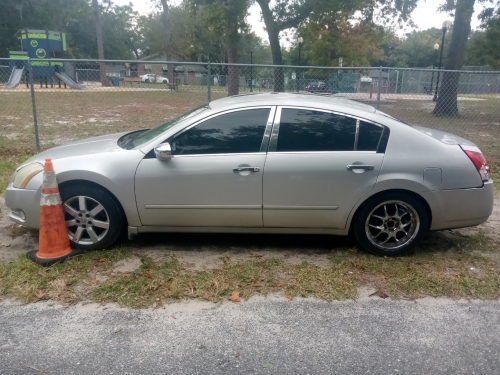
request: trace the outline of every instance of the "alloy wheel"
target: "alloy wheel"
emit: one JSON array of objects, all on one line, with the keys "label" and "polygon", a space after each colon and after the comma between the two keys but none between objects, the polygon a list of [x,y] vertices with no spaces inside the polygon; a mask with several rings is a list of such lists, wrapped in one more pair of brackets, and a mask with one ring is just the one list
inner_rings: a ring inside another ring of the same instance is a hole
[{"label": "alloy wheel", "polygon": [[102,240],[108,232],[110,225],[109,215],[103,205],[93,198],[86,196],[75,196],[63,202],[63,207],[65,214],[66,223],[70,240],[77,244],[84,245],[95,244]]},{"label": "alloy wheel", "polygon": [[420,226],[420,221],[419,216],[414,208],[409,204],[403,201],[397,200],[383,202],[376,206],[367,217],[365,224],[365,230],[367,238],[372,244],[381,249],[389,251],[397,250],[404,246],[406,246],[412,242],[418,234]]}]

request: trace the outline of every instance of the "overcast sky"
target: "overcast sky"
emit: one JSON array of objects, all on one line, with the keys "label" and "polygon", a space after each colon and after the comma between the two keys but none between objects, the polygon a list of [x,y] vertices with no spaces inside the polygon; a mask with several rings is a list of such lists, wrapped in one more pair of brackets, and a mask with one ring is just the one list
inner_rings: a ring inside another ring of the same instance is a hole
[{"label": "overcast sky", "polygon": [[[443,21],[448,19],[453,20],[445,13],[441,13],[437,11],[438,5],[444,1],[432,0],[421,0],[415,11],[412,14],[412,18],[420,30],[424,30],[434,27],[441,28]],[[250,15],[248,19],[250,25],[255,33],[266,41],[268,41],[267,34],[264,29],[264,25],[261,20],[260,9],[258,5],[254,4],[250,10]],[[151,1],[147,0],[113,0],[114,3],[118,5],[124,5],[132,2],[136,11],[142,14],[148,14],[152,9]],[[476,28],[479,24],[477,18],[482,6],[476,3],[475,11],[472,22],[472,29]],[[406,32],[411,31],[411,29],[408,28],[398,31],[398,34],[402,36]],[[178,3],[179,1],[174,0],[173,3]]]}]

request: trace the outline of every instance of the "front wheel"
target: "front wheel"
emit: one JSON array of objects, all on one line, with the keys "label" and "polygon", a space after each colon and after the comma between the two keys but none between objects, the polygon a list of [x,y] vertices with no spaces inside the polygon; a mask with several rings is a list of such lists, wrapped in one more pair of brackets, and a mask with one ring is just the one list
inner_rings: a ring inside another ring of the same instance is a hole
[{"label": "front wheel", "polygon": [[429,227],[429,218],[424,205],[418,198],[412,195],[404,193],[389,193],[380,195],[371,199],[364,204],[356,215],[354,222],[354,233],[357,240],[361,247],[370,252],[377,255],[388,256],[395,256],[405,254],[412,250],[425,235]]},{"label": "front wheel", "polygon": [[87,186],[71,186],[61,190],[61,197],[63,204],[63,208],[71,246],[87,250],[99,250],[108,248],[115,244],[119,238],[124,227],[124,219],[120,209],[115,201],[109,194],[100,188]]}]

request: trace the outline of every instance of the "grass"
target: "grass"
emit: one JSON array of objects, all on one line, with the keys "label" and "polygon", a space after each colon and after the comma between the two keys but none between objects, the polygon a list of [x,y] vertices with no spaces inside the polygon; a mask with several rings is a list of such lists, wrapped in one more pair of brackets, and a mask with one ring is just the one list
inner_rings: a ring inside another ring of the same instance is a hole
[{"label": "grass", "polygon": [[[327,267],[320,267],[306,262],[296,265],[274,257],[241,261],[233,261],[227,256],[220,267],[199,271],[185,267],[173,256],[156,263],[152,258],[132,249],[120,248],[108,251],[92,252],[48,268],[42,268],[21,256],[10,264],[0,264],[0,298],[16,298],[29,303],[50,298],[66,305],[83,301],[116,302],[122,306],[135,308],[156,307],[166,303],[188,299],[197,299],[215,302],[227,300],[235,290],[244,300],[253,296],[279,293],[289,298],[300,297],[314,297],[329,301],[358,298],[358,287],[369,285],[375,290],[396,299],[413,299],[427,296],[438,297],[496,299],[500,298],[500,268],[499,245],[480,233],[473,236],[447,238],[438,233],[429,235],[422,245],[411,256],[392,258],[375,257],[352,248],[333,249],[328,256],[331,264]],[[140,257],[141,265],[129,274],[112,272],[116,262],[131,257]]]}]

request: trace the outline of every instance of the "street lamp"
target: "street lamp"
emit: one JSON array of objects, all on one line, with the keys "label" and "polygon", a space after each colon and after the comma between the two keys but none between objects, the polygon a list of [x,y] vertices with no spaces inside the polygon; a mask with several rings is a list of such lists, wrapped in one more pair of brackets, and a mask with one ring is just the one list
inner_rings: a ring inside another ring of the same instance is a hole
[{"label": "street lamp", "polygon": [[[298,39],[299,44],[298,59],[298,66],[300,67],[301,62],[301,49],[303,41],[303,39],[304,38],[300,37]],[[299,69],[298,67],[297,74],[297,91],[299,91],[300,87],[300,68]]]},{"label": "street lamp", "polygon": [[451,28],[451,21],[448,20],[443,22],[442,29],[443,34],[442,39],[441,49],[439,63],[437,78],[436,84],[435,93],[433,100],[433,101],[437,101],[438,93],[438,89],[440,76],[440,72],[442,61],[445,37],[447,31],[450,26]]},{"label": "street lamp", "polygon": [[431,96],[432,95],[433,87],[434,74],[435,64],[437,59],[437,55],[440,45],[437,43],[433,45],[434,51],[432,66],[432,72],[430,90],[429,92]]}]

